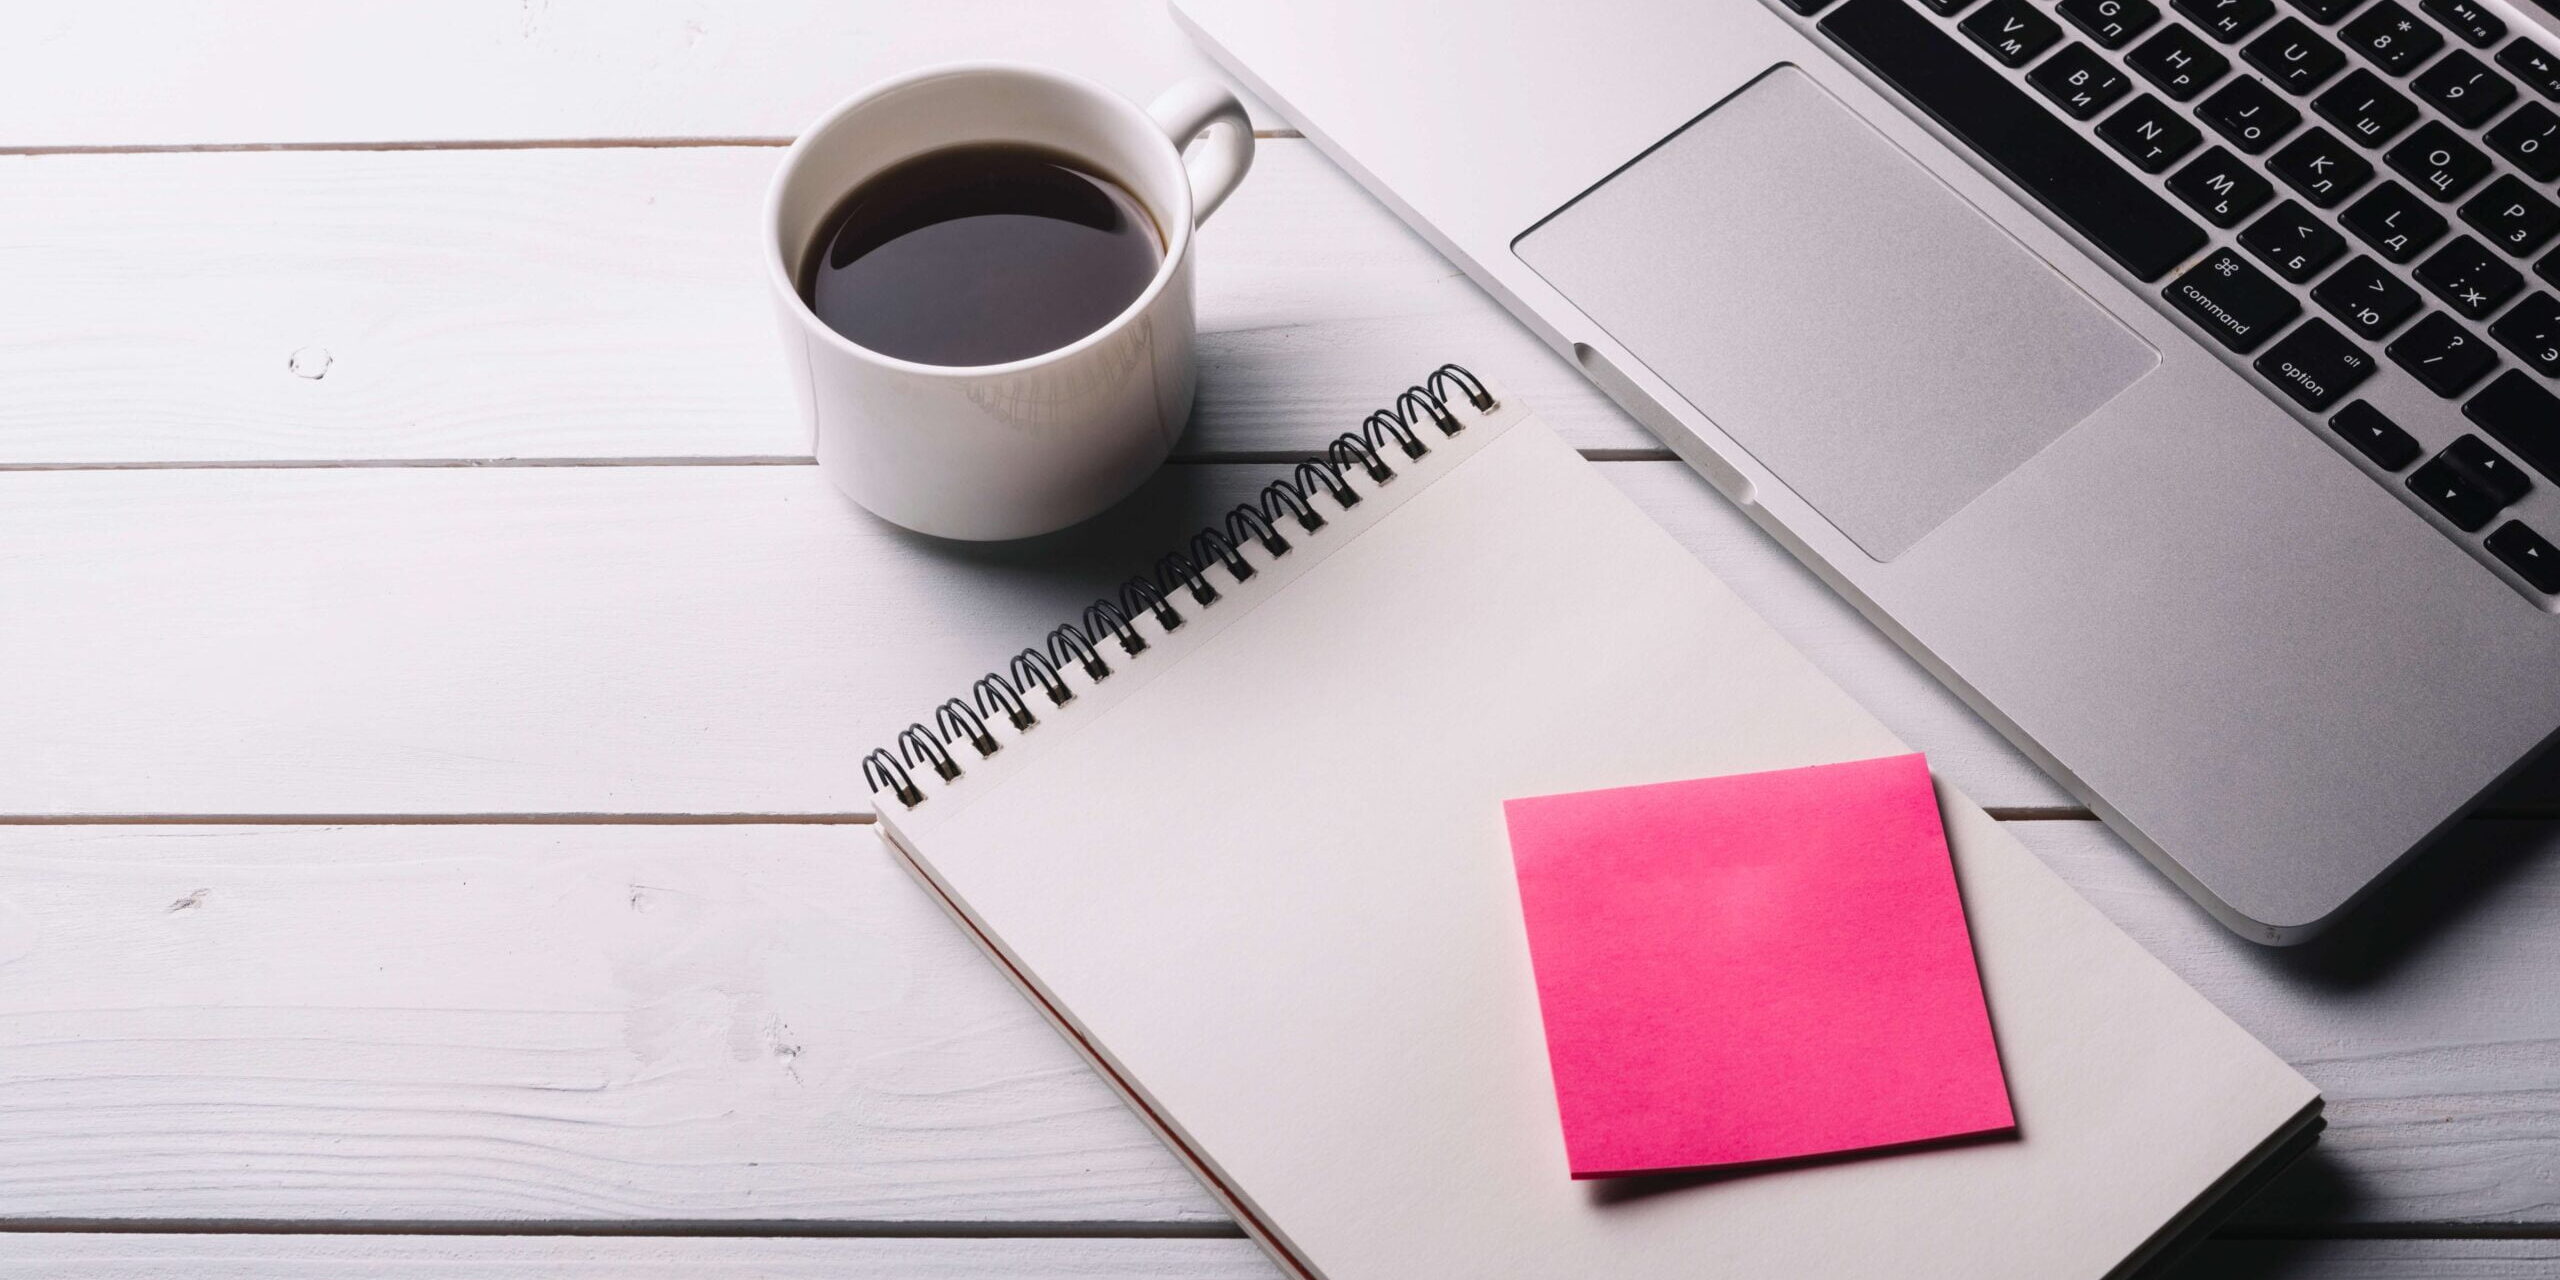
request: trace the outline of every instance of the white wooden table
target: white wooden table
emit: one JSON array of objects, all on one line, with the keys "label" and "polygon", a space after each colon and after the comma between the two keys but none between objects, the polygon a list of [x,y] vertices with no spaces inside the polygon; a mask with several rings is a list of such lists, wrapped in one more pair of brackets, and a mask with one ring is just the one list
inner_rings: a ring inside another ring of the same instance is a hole
[{"label": "white wooden table", "polygon": [[390,4],[118,1],[13,12],[0,45],[0,1276],[1009,1276],[1275,1276],[1209,1199],[882,857],[868,829],[858,755],[1294,453],[1323,441],[1433,360],[1461,358],[1536,404],[1637,501],[2119,923],[2327,1090],[2332,1125],[2318,1152],[2245,1210],[2193,1274],[2550,1276],[2560,1259],[2560,769],[2537,770],[2328,946],[2275,954],[2233,940],[1272,116],[1254,175],[1202,238],[1203,399],[1177,466],[1100,526],[1030,546],[964,549],[907,537],[847,507],[809,466],[772,353],[751,220],[780,144],[828,103],[877,75],[943,57],[1016,56],[1073,68],[1139,97],[1203,67],[1153,1],[469,0]]}]

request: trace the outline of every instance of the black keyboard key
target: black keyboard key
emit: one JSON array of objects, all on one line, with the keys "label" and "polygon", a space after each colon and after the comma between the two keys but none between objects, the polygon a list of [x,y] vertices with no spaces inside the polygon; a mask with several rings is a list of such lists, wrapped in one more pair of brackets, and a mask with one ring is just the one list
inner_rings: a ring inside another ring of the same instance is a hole
[{"label": "black keyboard key", "polygon": [[2313,317],[2291,332],[2256,360],[2253,367],[2303,407],[2314,412],[2323,411],[2370,376],[2377,367],[2373,358],[2324,321]]},{"label": "black keyboard key", "polygon": [[2196,114],[2240,150],[2257,155],[2301,122],[2300,112],[2254,77],[2243,75],[2230,80],[2196,107]]},{"label": "black keyboard key", "polygon": [[2508,28],[2503,21],[2472,0],[2421,0],[2422,11],[2438,20],[2467,42],[2476,47],[2487,48],[2506,36]]},{"label": "black keyboard key", "polygon": [[2514,256],[2529,256],[2560,233],[2560,207],[2512,175],[2500,175],[2460,208],[2460,216],[2499,248]]},{"label": "black keyboard key", "polygon": [[2025,0],[1992,0],[1959,23],[1960,30],[2005,66],[2016,67],[2024,65],[2061,39],[2061,27],[2028,4]]},{"label": "black keyboard key", "polygon": [[2518,38],[2501,49],[2496,59],[2501,66],[2517,76],[2545,97],[2560,100],[2560,57],[2542,48],[2526,38]]},{"label": "black keyboard key", "polygon": [[2147,173],[2159,173],[2200,144],[2202,133],[2154,96],[2144,94],[2100,124],[2097,134]]},{"label": "black keyboard key", "polygon": [[1953,16],[1971,4],[1974,0],[1921,0],[1932,10],[1944,16]]},{"label": "black keyboard key", "polygon": [[2397,279],[2368,257],[2358,257],[2324,280],[2313,291],[2312,298],[2360,337],[2375,341],[2399,326],[2420,308],[2423,300],[2416,291]]},{"label": "black keyboard key", "polygon": [[2418,266],[2415,273],[2420,282],[2467,319],[2482,320],[2520,290],[2524,282],[2522,275],[2473,237],[2466,235],[2456,237]]},{"label": "black keyboard key", "polygon": [[2518,454],[2528,464],[2545,477],[2560,482],[2560,397],[2555,397],[2522,371],[2509,369],[2462,407],[2464,414]]},{"label": "black keyboard key", "polygon": [[2155,280],[2206,245],[2205,232],[2149,187],[2028,96],[2027,92],[1964,50],[1936,24],[1900,0],[1846,0],[1818,25],[1845,50],[1906,96],[2139,280]]},{"label": "black keyboard key", "polygon": [[2359,399],[2346,405],[2330,422],[2331,428],[2384,470],[2396,472],[2409,466],[2421,454],[2421,446],[2394,422],[2366,402]]},{"label": "black keyboard key", "polygon": [[2457,124],[2467,128],[2478,128],[2517,97],[2515,85],[2489,68],[2468,51],[2456,50],[2429,67],[2412,81],[2412,90],[2421,98],[2434,104]]},{"label": "black keyboard key", "polygon": [[2528,102],[2486,133],[2485,139],[2492,150],[2505,157],[2537,181],[2548,182],[2560,177],[2560,116],[2538,102]]},{"label": "black keyboard key", "polygon": [[2388,74],[2403,75],[2443,47],[2443,36],[2393,0],[2380,0],[2338,31],[2342,40]]},{"label": "black keyboard key", "polygon": [[2312,203],[2323,208],[2332,207],[2371,179],[2375,170],[2364,157],[2325,129],[2313,126],[2294,139],[2268,161],[2268,168]]},{"label": "black keyboard key", "polygon": [[2313,277],[2345,251],[2345,239],[2295,201],[2286,200],[2240,233],[2240,243],[2287,281],[2299,284]]},{"label": "black keyboard key", "polygon": [[2300,305],[2281,285],[2225,247],[2175,281],[2163,292],[2169,301],[2232,351],[2244,354],[2265,342],[2272,333],[2300,315]]},{"label": "black keyboard key", "polygon": [[2149,0],[2062,0],[2057,11],[2102,47],[2118,50],[2160,19],[2160,10]]},{"label": "black keyboard key", "polygon": [[2476,479],[2450,462],[2445,456],[2439,455],[2412,473],[2406,482],[2408,487],[2463,532],[2475,532],[2484,527],[2505,505]]},{"label": "black keyboard key", "polygon": [[2386,349],[2388,354],[2415,378],[2442,397],[2453,398],[2474,385],[2497,364],[2497,357],[2487,346],[2441,312],[2428,314]]},{"label": "black keyboard key", "polygon": [[2555,252],[2537,261],[2534,268],[2536,274],[2555,285],[2560,285],[2560,252]]},{"label": "black keyboard key", "polygon": [[2494,166],[2488,157],[2443,123],[2431,120],[2426,122],[2386,153],[2387,161],[2423,193],[2441,201],[2455,198],[2487,176]]},{"label": "black keyboard key", "polygon": [[2292,5],[2315,21],[2324,24],[2333,23],[2360,4],[2364,0],[2288,0]]},{"label": "black keyboard key", "polygon": [[2408,263],[2447,231],[2449,225],[2441,215],[2400,184],[2385,180],[2347,207],[2341,216],[2341,223],[2394,263]]},{"label": "black keyboard key", "polygon": [[2223,147],[2214,147],[2169,178],[2168,188],[2218,227],[2233,227],[2265,204],[2273,196],[2273,187],[2246,162]]},{"label": "black keyboard key", "polygon": [[2319,113],[2361,146],[2378,147],[2413,123],[2420,114],[2415,104],[2368,69],[2358,67],[2319,95],[2313,105]]},{"label": "black keyboard key", "polygon": [[2266,22],[2275,12],[2274,0],[2172,0],[2172,7],[2195,22],[2203,31],[2226,44],[2235,41]]},{"label": "black keyboard key", "polygon": [[2476,436],[2462,435],[2439,456],[2481,484],[2502,506],[2511,505],[2532,490],[2532,481],[2523,471]]},{"label": "black keyboard key", "polygon": [[2484,545],[2535,589],[2546,594],[2560,593],[2560,551],[2522,522],[2510,520],[2484,539]]},{"label": "black keyboard key", "polygon": [[2171,23],[2137,47],[2125,58],[2132,68],[2174,100],[2188,101],[2229,70],[2229,60],[2185,27]]},{"label": "black keyboard key", "polygon": [[1800,15],[1811,16],[1832,1],[1830,0],[1781,0],[1787,7]]},{"label": "black keyboard key", "polygon": [[2548,293],[2537,291],[2520,302],[2490,327],[2490,335],[2535,371],[2547,377],[2560,378],[2560,300]]},{"label": "black keyboard key", "polygon": [[2113,104],[2131,90],[2132,79],[2088,47],[2075,42],[2038,65],[2026,78],[2074,119],[2089,119]]},{"label": "black keyboard key", "polygon": [[2343,67],[2347,60],[2337,47],[2297,19],[2288,18],[2250,42],[2243,50],[2243,57],[2280,88],[2297,95],[2309,93]]}]

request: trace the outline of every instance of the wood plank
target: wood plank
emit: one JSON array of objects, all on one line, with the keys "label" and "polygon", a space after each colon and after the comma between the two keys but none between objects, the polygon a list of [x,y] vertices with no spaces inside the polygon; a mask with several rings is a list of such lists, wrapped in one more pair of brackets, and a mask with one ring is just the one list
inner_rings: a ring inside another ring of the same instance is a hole
[{"label": "wood plank", "polygon": [[[862,1280],[871,1276],[921,1280],[1149,1280],[1277,1280],[1281,1273],[1252,1244],[1240,1240],[1080,1239],[903,1239],[456,1237],[136,1234],[0,1236],[0,1278],[152,1280],[320,1280],[396,1269],[403,1275],[525,1277],[536,1280],[608,1274],[620,1280],[689,1280],[693,1277],[753,1276],[787,1280]],[[2215,1241],[2204,1244],[2168,1280],[2538,1280],[2560,1274],[2560,1243],[2544,1240]]]},{"label": "wood plank", "polygon": [[[470,140],[787,137],[866,83],[924,65],[953,60],[1025,60],[1082,74],[1142,102],[1180,77],[1215,74],[1155,0],[949,0],[929,5],[840,4],[817,0],[449,0],[423,5],[335,5],[322,0],[111,1],[26,13],[0,58],[0,147],[223,145]],[[1258,107],[1258,123],[1279,123]]]},{"label": "wood plank", "polygon": [[[0,845],[0,1228],[43,1220],[693,1224],[993,1222],[1216,1224],[1219,1212],[903,875],[860,825],[454,825],[383,827],[3,827]],[[2212,924],[2093,822],[2014,823],[2041,856],[2165,962],[2324,1087],[2332,1124],[2316,1152],[2240,1215],[2239,1227],[2264,1233],[2457,1225],[2560,1233],[2560,1010],[2547,991],[2560,956],[2560,824],[2481,821],[2328,950],[2277,952],[2251,947]]]},{"label": "wood plank", "polygon": [[2175,1274],[2175,1280],[2547,1280],[2560,1274],[2560,1242],[2541,1239],[2383,1239],[2379,1240],[2219,1240],[2206,1243]]},{"label": "wood plank", "polygon": [[0,828],[0,1223],[46,1218],[471,1221],[1044,1220],[1221,1224],[1220,1210],[888,858],[867,826]]},{"label": "wood plank", "polygon": [[2314,1151],[2238,1216],[2237,1227],[2286,1230],[2336,1222],[2525,1223],[2560,1231],[2560,1014],[2551,986],[2560,955],[2560,823],[2476,819],[2463,825],[2330,935],[2290,951],[2258,948],[2214,926],[2100,825],[2086,822],[2023,823],[2016,827],[2042,857],[2120,926],[2325,1091],[2330,1127]]},{"label": "wood plank", "polygon": [[[781,368],[754,228],[777,148],[0,156],[0,267],[14,299],[0,321],[0,466],[225,461],[807,456]],[[1650,448],[1649,438],[1304,141],[1276,140],[1200,241],[1203,392],[1186,453],[1316,448],[1443,358],[1465,358],[1543,406],[1577,444]]]},{"label": "wood plank", "polygon": [[0,1236],[0,1280],[339,1280],[352,1274],[552,1280],[609,1276],[617,1280],[694,1280],[698,1277],[770,1280],[1279,1280],[1281,1273],[1244,1239],[947,1239],[643,1238],[380,1236],[49,1234]]},{"label": "wood plank", "polygon": [[[1084,528],[1028,543],[985,548],[915,538],[849,507],[811,467],[434,468],[25,472],[0,477],[0,670],[0,724],[0,815],[654,813],[832,813],[864,811],[858,759],[1268,479],[1268,463],[1169,467],[1142,495]],[[1606,473],[1809,656],[1979,802],[2004,811],[2073,812],[2071,798],[1681,464],[1607,463]],[[2560,776],[2546,764],[2495,799],[2503,813],[2560,811]]]},{"label": "wood plank", "polygon": [[[0,724],[0,815],[152,814],[833,813],[865,810],[858,759],[1270,478],[1270,464],[1172,466],[1138,499],[1087,527],[1048,539],[995,547],[930,542],[853,510],[811,467],[432,468],[26,472],[0,475],[0,600]],[[2064,804],[2051,783],[1678,463],[1620,463],[1603,468],[1797,643],[1986,805]]]}]

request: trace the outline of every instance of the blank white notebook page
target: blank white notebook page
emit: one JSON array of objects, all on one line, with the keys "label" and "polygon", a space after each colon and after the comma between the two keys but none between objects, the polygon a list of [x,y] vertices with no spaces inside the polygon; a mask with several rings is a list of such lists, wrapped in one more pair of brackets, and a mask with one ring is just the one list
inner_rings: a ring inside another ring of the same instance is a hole
[{"label": "blank white notebook page", "polygon": [[1521,1276],[2097,1277],[2105,1274],[2316,1101],[2310,1086],[2093,911],[1966,798],[1940,789],[2020,1137],[1897,1155],[1629,1188],[1569,1181],[1501,808],[1508,798],[1872,757],[1908,751],[1550,432],[1509,409],[1411,466],[1383,517],[1307,535],[1262,594],[1196,611],[1197,634],[1122,662],[1093,698],[1046,712],[1043,724],[911,812],[883,803],[892,836],[1268,1241],[1329,1280]]}]

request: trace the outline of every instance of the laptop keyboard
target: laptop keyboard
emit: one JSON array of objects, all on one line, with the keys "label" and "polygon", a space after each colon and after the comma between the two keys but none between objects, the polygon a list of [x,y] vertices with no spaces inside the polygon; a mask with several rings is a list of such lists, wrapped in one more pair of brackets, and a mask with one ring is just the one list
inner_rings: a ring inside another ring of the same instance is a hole
[{"label": "laptop keyboard", "polygon": [[1986,161],[2291,404],[2548,607],[2560,592],[2560,500],[2560,247],[2560,61],[2469,0],[2307,0],[1777,0]]}]

